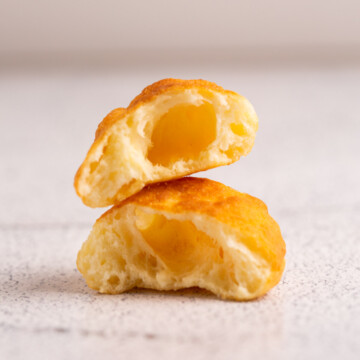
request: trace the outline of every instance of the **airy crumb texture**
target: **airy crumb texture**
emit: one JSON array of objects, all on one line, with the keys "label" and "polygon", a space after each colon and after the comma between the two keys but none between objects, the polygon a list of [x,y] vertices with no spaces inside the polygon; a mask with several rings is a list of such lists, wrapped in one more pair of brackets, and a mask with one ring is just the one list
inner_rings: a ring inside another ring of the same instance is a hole
[{"label": "airy crumb texture", "polygon": [[222,165],[231,164],[250,152],[253,145],[258,125],[256,113],[247,99],[231,91],[225,90],[213,83],[202,80],[187,80],[165,79],[151,85],[133,100],[128,108],[115,109],[99,124],[94,142],[76,175],[74,185],[78,194],[86,205],[93,207],[101,207],[113,205],[138,192],[147,184],[178,178],[193,173]]},{"label": "airy crumb texture", "polygon": [[278,225],[268,213],[266,205],[258,199],[236,191],[220,183],[200,178],[188,177],[177,180],[149,185],[139,192],[111,209],[98,219],[78,255],[77,266],[90,287],[102,293],[120,293],[136,287],[164,290],[173,290],[196,286],[209,290],[223,299],[248,300],[263,295],[280,281],[285,265],[285,245]]}]

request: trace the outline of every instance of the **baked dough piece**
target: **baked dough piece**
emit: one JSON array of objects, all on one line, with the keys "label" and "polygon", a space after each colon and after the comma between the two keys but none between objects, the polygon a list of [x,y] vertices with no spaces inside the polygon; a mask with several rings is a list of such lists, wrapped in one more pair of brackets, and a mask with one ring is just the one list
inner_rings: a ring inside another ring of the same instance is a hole
[{"label": "baked dough piece", "polygon": [[249,195],[238,192],[220,183],[205,179],[189,177],[150,185],[111,209],[98,219],[78,255],[77,266],[90,287],[102,293],[120,293],[135,287],[163,290],[173,290],[196,286],[207,289],[222,298],[241,300],[253,299],[264,294],[279,282],[285,266],[285,245],[278,225],[269,215],[265,204],[260,200]]},{"label": "baked dough piece", "polygon": [[121,108],[113,110],[99,125],[94,142],[75,177],[75,188],[85,205],[92,207],[102,207],[116,204],[142,189],[146,184],[178,178],[192,173],[235,162],[242,156],[249,153],[253,145],[258,123],[256,113],[247,99],[233,92],[225,90],[213,83],[202,80],[187,80],[165,79],[149,86],[133,100],[127,109]]}]

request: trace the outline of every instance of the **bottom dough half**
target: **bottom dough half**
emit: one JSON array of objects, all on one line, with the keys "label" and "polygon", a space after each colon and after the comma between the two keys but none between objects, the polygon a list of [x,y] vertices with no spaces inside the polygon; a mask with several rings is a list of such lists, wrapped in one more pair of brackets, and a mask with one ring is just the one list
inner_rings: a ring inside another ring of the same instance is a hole
[{"label": "bottom dough half", "polygon": [[248,300],[261,296],[278,283],[284,270],[285,245],[278,225],[270,216],[264,203],[257,199],[246,194],[240,193],[222,184],[206,179],[189,177],[164,183],[150,185],[135,195],[109,210],[96,222],[87,241],[83,245],[78,255],[77,266],[90,287],[102,293],[117,294],[136,287],[163,290],[174,290],[196,286],[210,291],[222,298],[240,300]]}]

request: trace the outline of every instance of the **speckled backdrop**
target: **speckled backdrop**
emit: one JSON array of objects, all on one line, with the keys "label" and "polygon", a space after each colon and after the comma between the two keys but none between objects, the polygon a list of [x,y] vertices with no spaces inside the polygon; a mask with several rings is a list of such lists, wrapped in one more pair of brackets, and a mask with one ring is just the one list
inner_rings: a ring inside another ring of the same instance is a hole
[{"label": "speckled backdrop", "polygon": [[[163,68],[150,71],[53,73],[1,73],[0,87],[0,359],[162,359],[360,359],[360,112],[360,69],[249,69],[243,72],[236,68],[223,71],[207,68],[171,71]],[[232,166],[217,169],[201,174],[263,199],[280,225],[288,247],[286,272],[281,283],[265,297],[253,302],[238,303],[219,300],[208,293],[195,289],[166,293],[138,290],[118,296],[100,295],[87,288],[75,265],[76,253],[87,236],[95,219],[102,211],[85,208],[72,189],[72,178],[91,141],[97,124],[111,108],[125,105],[147,84],[169,75],[177,77],[209,79],[246,96],[252,101],[259,115],[260,126],[253,153]]]}]

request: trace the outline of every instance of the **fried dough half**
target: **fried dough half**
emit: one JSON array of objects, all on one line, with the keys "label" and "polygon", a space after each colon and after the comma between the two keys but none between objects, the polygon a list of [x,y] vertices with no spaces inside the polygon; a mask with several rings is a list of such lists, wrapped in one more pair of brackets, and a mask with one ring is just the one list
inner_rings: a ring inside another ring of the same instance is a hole
[{"label": "fried dough half", "polygon": [[162,290],[174,290],[191,287],[198,287],[207,289],[223,299],[246,300],[253,299],[264,294],[280,281],[285,265],[285,245],[278,225],[268,213],[267,207],[261,200],[235,190],[220,183],[202,178],[187,177],[181,179],[149,185],[141,191],[112,208],[97,220],[87,240],[83,245],[78,255],[77,266],[90,287],[102,293],[115,294],[124,292],[135,287]]},{"label": "fried dough half", "polygon": [[225,90],[213,83],[202,80],[189,80],[165,79],[151,85],[133,100],[127,108],[115,109],[99,124],[94,141],[83,163],[76,174],[74,184],[77,193],[85,204],[91,207],[103,207],[116,204],[139,191],[148,184],[179,178],[197,172],[223,165],[231,164],[250,152],[253,145],[258,125],[258,121],[255,111],[247,99],[234,92]]}]

